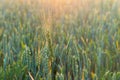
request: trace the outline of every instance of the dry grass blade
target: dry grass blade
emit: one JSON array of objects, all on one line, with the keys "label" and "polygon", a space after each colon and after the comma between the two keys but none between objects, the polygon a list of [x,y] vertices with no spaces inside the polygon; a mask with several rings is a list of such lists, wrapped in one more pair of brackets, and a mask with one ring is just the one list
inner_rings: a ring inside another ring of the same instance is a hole
[{"label": "dry grass blade", "polygon": [[30,72],[28,72],[29,76],[30,76],[31,80],[35,80],[34,79]]}]

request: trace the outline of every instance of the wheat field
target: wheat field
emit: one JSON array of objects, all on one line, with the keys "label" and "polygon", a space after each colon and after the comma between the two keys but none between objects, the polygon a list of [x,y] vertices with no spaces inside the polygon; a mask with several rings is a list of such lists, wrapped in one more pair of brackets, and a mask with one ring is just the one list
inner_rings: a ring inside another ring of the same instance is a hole
[{"label": "wheat field", "polygon": [[0,0],[0,80],[120,80],[120,0]]}]

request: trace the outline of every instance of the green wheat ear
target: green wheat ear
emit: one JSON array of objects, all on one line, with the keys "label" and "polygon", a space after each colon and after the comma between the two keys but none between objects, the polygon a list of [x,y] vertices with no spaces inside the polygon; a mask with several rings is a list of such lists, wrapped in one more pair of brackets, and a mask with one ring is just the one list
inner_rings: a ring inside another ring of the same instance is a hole
[{"label": "green wheat ear", "polygon": [[52,41],[51,36],[49,30],[46,35],[47,36],[47,40],[48,44],[47,43],[49,50],[49,55],[50,61],[53,61],[54,54],[53,53],[52,45]]}]

